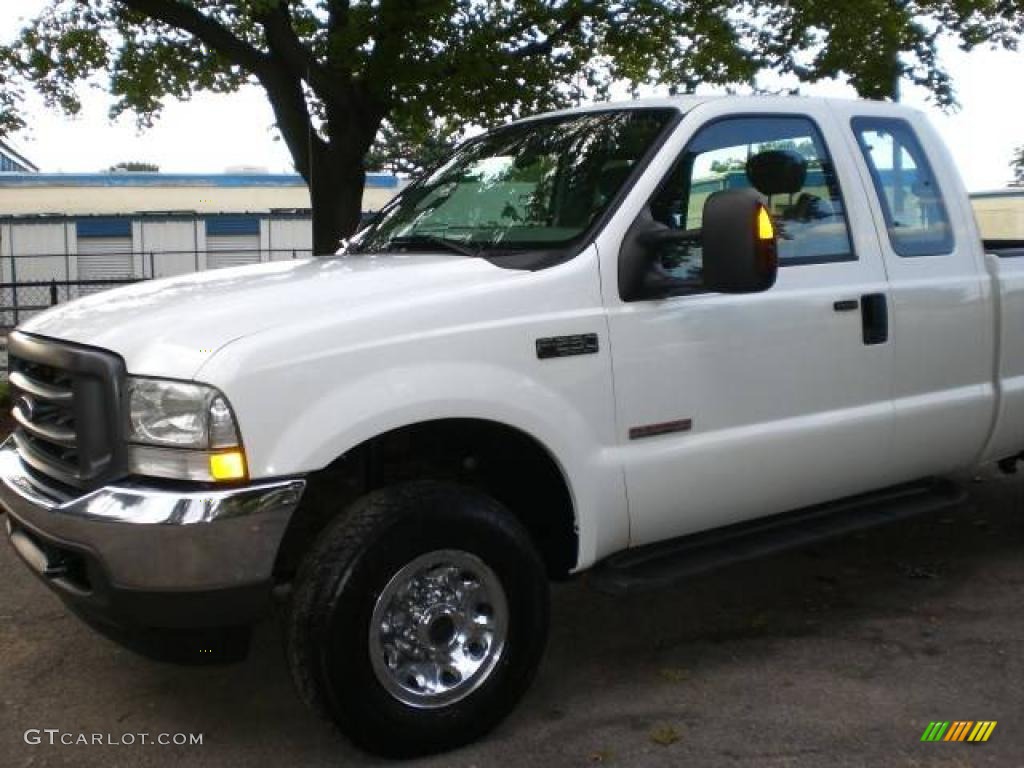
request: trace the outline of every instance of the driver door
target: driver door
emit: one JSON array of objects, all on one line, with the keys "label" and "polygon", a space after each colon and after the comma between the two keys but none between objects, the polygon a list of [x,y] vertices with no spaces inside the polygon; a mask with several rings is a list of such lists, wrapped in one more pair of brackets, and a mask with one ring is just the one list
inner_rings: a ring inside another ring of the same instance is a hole
[{"label": "driver door", "polygon": [[886,334],[868,332],[886,308],[888,287],[877,240],[847,155],[835,156],[844,146],[827,147],[820,125],[830,125],[830,114],[823,114],[729,116],[729,103],[699,107],[689,114],[663,152],[671,152],[670,167],[636,213],[669,228],[699,229],[704,199],[716,190],[752,185],[767,197],[779,239],[780,267],[777,285],[763,293],[737,295],[711,294],[703,289],[701,246],[676,244],[640,258],[644,265],[675,280],[669,295],[623,298],[621,288],[629,262],[638,258],[628,237],[601,241],[604,274],[619,274],[620,285],[606,285],[619,431],[630,508],[631,544],[635,546],[867,491],[893,482],[889,464],[892,433],[892,346]]}]

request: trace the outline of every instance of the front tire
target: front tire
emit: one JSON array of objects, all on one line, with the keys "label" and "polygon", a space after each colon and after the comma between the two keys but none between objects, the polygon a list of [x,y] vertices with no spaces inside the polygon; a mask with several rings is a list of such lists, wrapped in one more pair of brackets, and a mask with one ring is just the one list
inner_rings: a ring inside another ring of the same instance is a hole
[{"label": "front tire", "polygon": [[375,491],[357,501],[325,530],[306,558],[296,580],[286,628],[287,649],[293,676],[304,699],[331,719],[361,748],[385,756],[408,757],[443,751],[470,742],[493,728],[514,706],[531,682],[542,655],[548,627],[548,587],[544,567],[524,527],[497,501],[476,490],[449,484],[422,482]]}]

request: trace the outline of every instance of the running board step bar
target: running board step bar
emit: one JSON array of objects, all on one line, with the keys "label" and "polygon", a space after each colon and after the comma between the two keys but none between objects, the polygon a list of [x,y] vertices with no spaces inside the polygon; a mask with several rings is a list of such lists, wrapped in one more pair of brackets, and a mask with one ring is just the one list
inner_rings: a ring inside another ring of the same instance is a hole
[{"label": "running board step bar", "polygon": [[612,594],[623,594],[670,587],[690,577],[722,567],[771,555],[893,522],[958,506],[965,502],[967,494],[963,488],[949,481],[928,481],[889,489],[828,504],[717,529],[630,550],[614,555],[595,566],[590,575],[590,583],[599,590]]}]

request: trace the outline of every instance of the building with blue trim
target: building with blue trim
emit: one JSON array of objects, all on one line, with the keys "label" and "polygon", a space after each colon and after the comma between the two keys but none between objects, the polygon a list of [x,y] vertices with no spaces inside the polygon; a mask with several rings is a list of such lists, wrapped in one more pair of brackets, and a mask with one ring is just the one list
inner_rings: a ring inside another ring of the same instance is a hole
[{"label": "building with blue trim", "polygon": [[[48,282],[98,284],[168,276],[235,265],[306,257],[312,248],[309,190],[299,175],[258,173],[188,174],[119,172],[92,174],[0,172],[0,283]],[[392,174],[368,174],[362,197],[365,215],[380,209],[397,193],[404,182]],[[25,305],[16,289],[10,300],[19,305],[18,319],[23,319]]]},{"label": "building with blue trim", "polygon": [[3,141],[0,141],[0,173],[34,173],[39,170],[35,165],[12,147]]}]

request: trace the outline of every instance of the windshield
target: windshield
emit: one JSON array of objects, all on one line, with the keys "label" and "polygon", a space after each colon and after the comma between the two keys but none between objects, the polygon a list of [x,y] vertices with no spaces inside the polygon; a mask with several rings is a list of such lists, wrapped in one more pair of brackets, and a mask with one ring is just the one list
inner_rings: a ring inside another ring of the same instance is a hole
[{"label": "windshield", "polygon": [[522,123],[500,128],[462,145],[445,164],[416,181],[382,211],[376,220],[353,239],[348,251],[373,252],[388,250],[442,250],[484,256],[535,249],[547,251],[567,246],[580,237],[608,205],[675,114],[674,110],[633,109],[568,115]]}]

